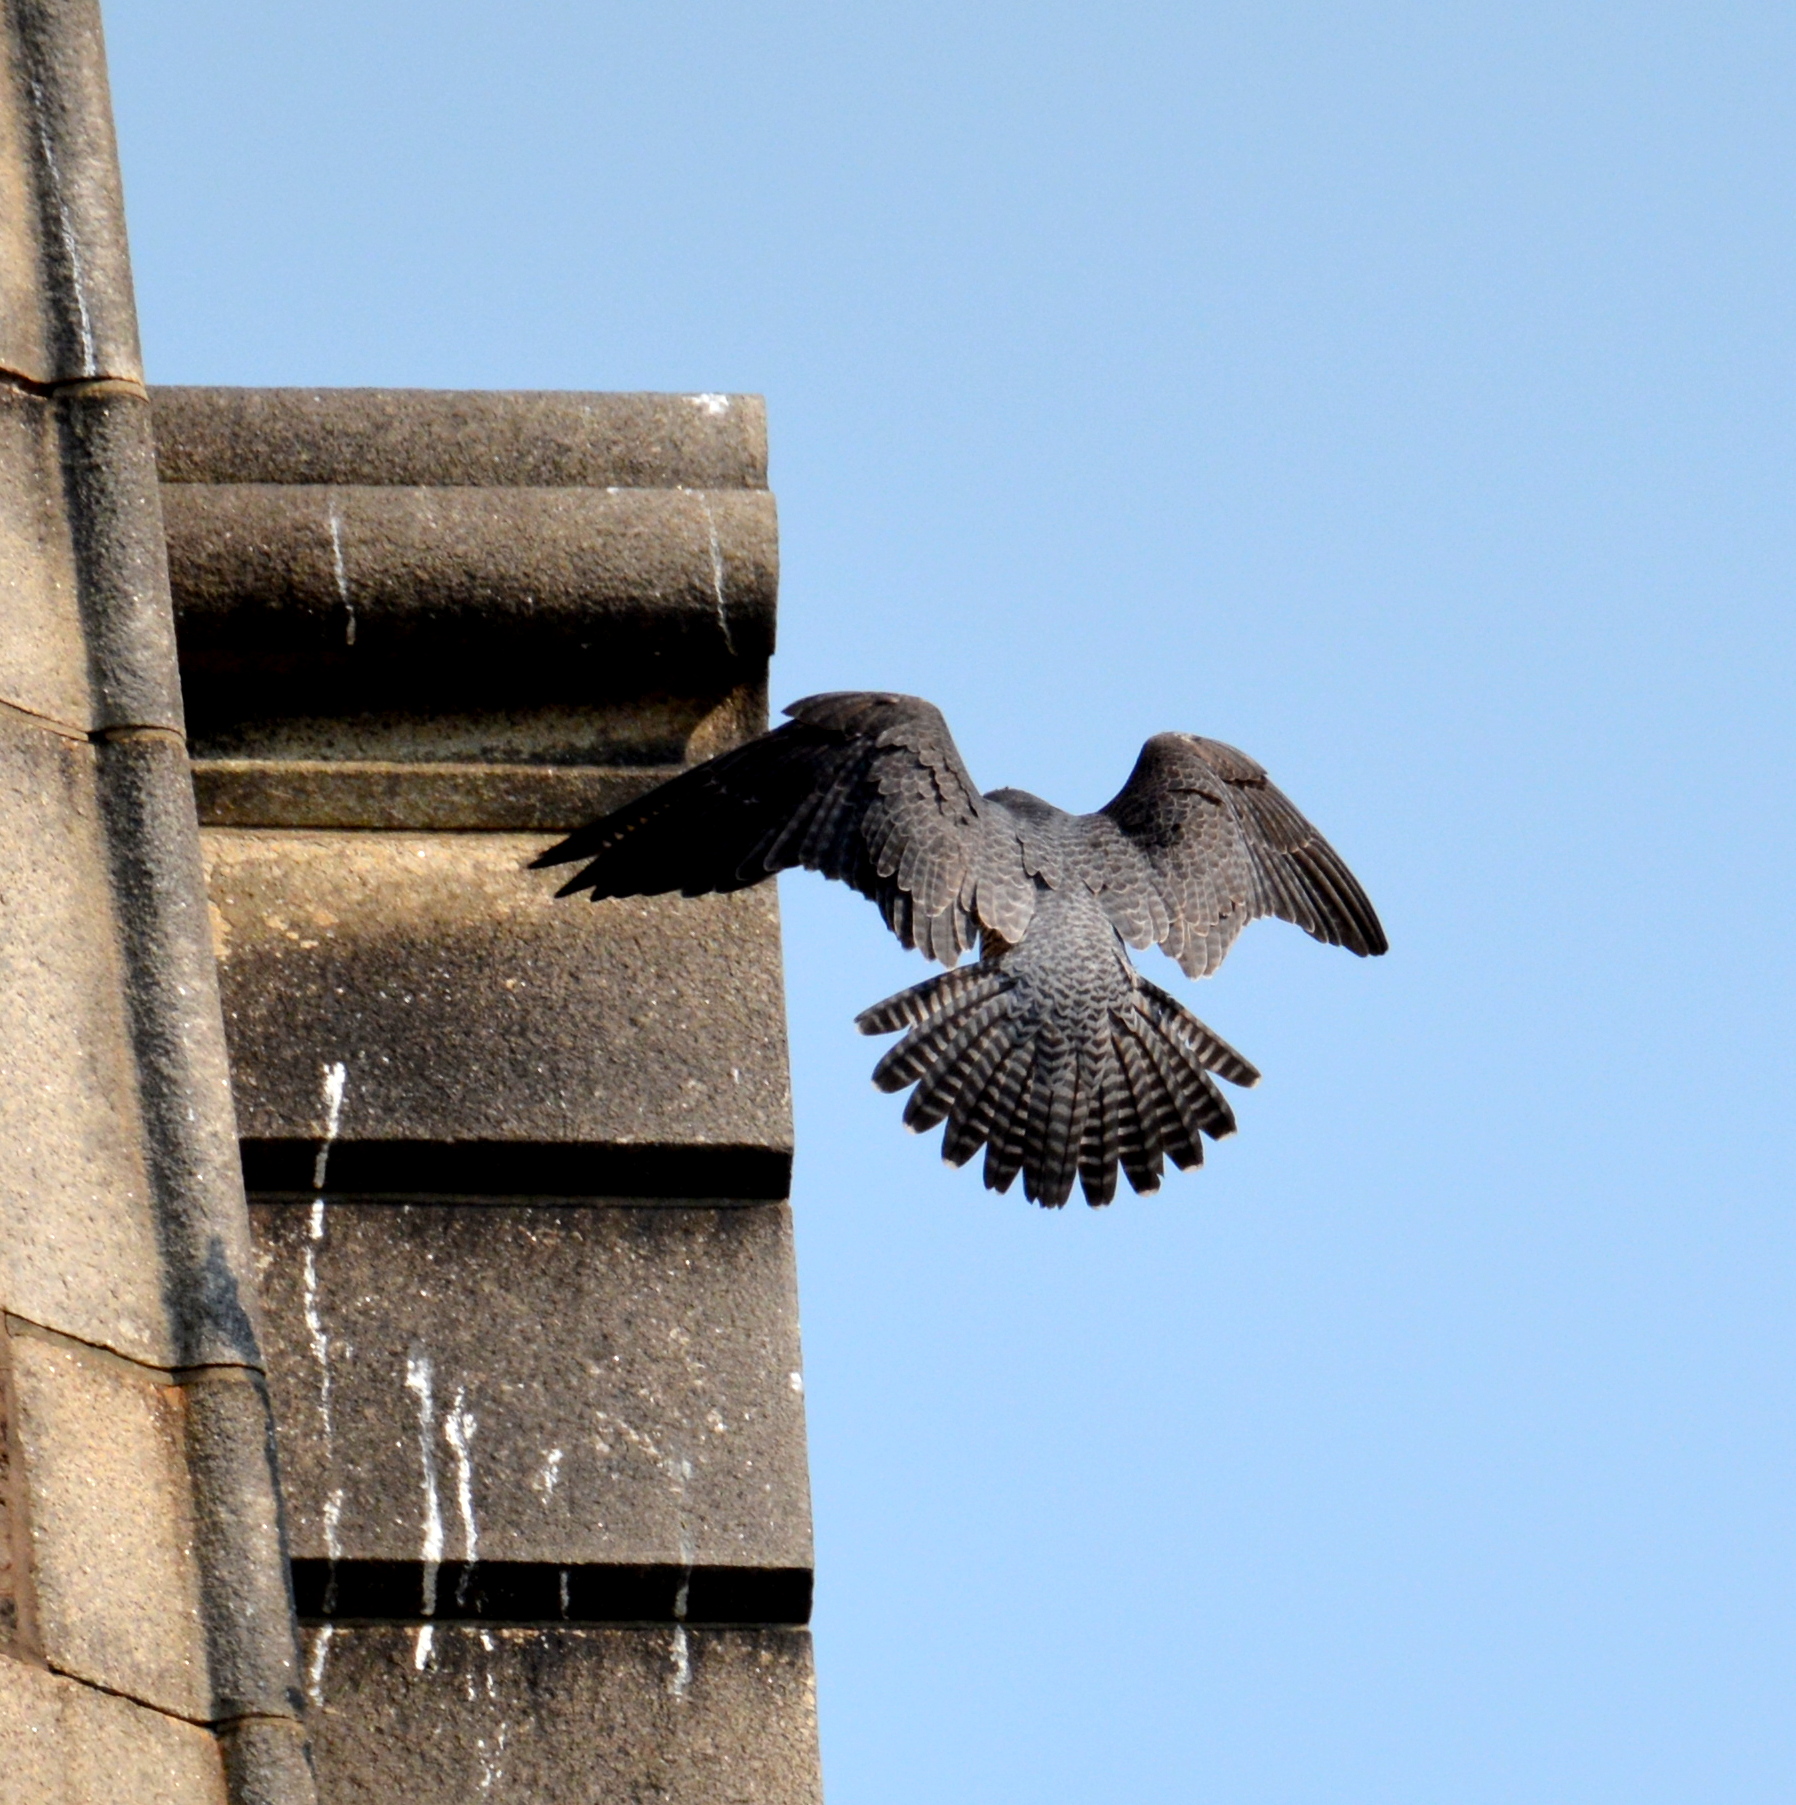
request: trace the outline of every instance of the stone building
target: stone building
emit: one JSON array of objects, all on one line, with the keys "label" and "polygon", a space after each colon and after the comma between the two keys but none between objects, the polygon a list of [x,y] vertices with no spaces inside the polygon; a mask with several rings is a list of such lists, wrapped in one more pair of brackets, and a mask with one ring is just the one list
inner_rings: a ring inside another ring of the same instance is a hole
[{"label": "stone building", "polygon": [[10,1066],[0,1105],[0,1801],[814,1801],[819,1795],[808,1631],[812,1568],[789,1211],[790,1127],[775,895],[559,904],[526,860],[553,835],[763,726],[778,569],[762,407],[754,397],[146,389],[138,355],[98,18],[90,0],[0,0],[0,770],[0,1027]]}]

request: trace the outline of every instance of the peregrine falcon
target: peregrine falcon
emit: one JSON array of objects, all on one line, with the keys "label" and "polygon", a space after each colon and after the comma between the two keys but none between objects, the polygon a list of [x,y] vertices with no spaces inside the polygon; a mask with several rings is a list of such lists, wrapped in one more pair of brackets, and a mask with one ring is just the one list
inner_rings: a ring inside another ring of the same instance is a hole
[{"label": "peregrine falcon", "polygon": [[[1078,1178],[1090,1205],[1113,1199],[1119,1165],[1137,1193],[1158,1190],[1165,1157],[1182,1169],[1202,1163],[1202,1140],[1232,1133],[1236,1120],[1213,1077],[1251,1087],[1259,1072],[1172,997],[1136,972],[1125,948],[1158,945],[1194,979],[1214,973],[1247,920],[1273,915],[1361,956],[1385,953],[1388,942],[1366,894],[1337,854],[1250,757],[1217,741],[1177,732],[1148,739],[1123,790],[1095,814],[1071,815],[1020,789],[977,792],[938,709],[918,697],[847,691],[794,702],[788,724],[702,763],[571,835],[533,861],[537,868],[588,861],[558,894],[609,897],[737,891],[799,866],[845,881],[876,903],[899,941],[951,969],[862,1012],[863,1034],[904,1033],[874,1068],[874,1082],[888,1093],[915,1085],[903,1120],[918,1132],[946,1122],[943,1157],[959,1167],[983,1146],[985,1185],[1005,1192],[1020,1171],[1029,1199],[1060,1207]],[[958,963],[977,942],[977,962]]]}]

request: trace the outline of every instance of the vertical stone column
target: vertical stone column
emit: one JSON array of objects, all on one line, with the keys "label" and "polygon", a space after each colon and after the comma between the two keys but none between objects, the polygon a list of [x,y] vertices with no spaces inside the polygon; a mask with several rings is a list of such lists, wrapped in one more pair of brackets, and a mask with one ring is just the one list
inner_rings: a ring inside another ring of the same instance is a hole
[{"label": "vertical stone column", "polygon": [[313,1796],[300,1727],[297,1665],[250,1255],[178,686],[147,398],[142,385],[98,13],[88,0],[0,0],[0,893],[0,1040],[8,1063],[0,1099],[0,1662],[0,1798],[39,1801],[309,1801]]},{"label": "vertical stone column", "polygon": [[253,1211],[322,1797],[326,1800],[807,1802],[819,1798],[808,1622],[812,1564],[788,1187],[790,1124],[775,894],[561,903],[527,861],[555,834],[762,727],[774,621],[776,540],[760,403],[752,397],[156,390],[159,459],[225,1012]]}]

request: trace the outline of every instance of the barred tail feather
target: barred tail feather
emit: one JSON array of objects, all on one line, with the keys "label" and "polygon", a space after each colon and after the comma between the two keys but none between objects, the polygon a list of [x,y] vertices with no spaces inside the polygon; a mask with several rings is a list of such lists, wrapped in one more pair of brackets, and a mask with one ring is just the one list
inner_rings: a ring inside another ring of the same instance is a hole
[{"label": "barred tail feather", "polygon": [[1090,1204],[1107,1204],[1115,1195],[1119,1168],[1137,1193],[1158,1190],[1165,1159],[1184,1169],[1202,1164],[1204,1141],[1233,1133],[1236,1121],[1213,1076],[1246,1086],[1258,1081],[1256,1068],[1166,993],[1140,979],[1074,1022],[1053,1015],[1016,982],[1000,954],[954,969],[871,1007],[857,1019],[863,1033],[903,1033],[875,1067],[874,1082],[888,1092],[915,1086],[904,1113],[905,1125],[919,1132],[945,1122],[943,1158],[960,1167],[983,1147],[985,1185],[1006,1192],[1020,1174],[1026,1196],[1051,1208],[1065,1204],[1077,1181]]}]

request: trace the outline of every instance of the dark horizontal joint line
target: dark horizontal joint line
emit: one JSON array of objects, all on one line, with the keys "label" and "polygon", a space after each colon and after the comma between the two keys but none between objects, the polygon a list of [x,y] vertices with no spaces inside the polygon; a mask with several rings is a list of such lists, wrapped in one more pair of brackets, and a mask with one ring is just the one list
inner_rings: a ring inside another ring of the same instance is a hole
[{"label": "dark horizontal joint line", "polygon": [[[363,1201],[440,1199],[511,1202],[530,1197],[562,1200],[674,1199],[698,1201],[767,1201],[790,1195],[791,1155],[784,1149],[747,1146],[640,1146],[485,1141],[341,1140],[330,1148],[324,1192]],[[240,1144],[246,1189],[263,1201],[308,1200],[318,1192],[312,1181],[319,1144],[311,1140],[245,1138]]]},{"label": "dark horizontal joint line", "polygon": [[811,1616],[813,1575],[809,1568],[586,1564],[564,1566],[539,1562],[445,1562],[433,1570],[417,1561],[297,1559],[290,1563],[297,1616],[307,1624],[352,1622],[398,1624],[472,1622],[534,1625],[683,1623],[695,1627],[738,1627],[807,1624]]},{"label": "dark horizontal joint line", "polygon": [[147,388],[138,377],[101,373],[47,380],[35,378],[7,367],[0,367],[0,384],[41,399],[80,398],[87,395],[106,397],[122,395],[148,401]]}]

